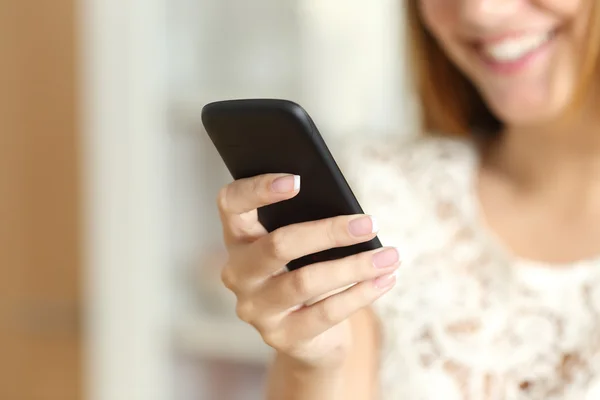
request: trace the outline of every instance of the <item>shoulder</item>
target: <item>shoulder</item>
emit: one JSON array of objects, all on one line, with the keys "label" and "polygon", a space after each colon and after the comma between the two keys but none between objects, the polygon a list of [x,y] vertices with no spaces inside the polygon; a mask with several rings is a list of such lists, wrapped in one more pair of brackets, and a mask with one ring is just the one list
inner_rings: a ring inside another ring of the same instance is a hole
[{"label": "shoulder", "polygon": [[380,238],[384,245],[421,241],[424,235],[430,240],[434,240],[439,231],[442,214],[456,216],[461,214],[463,210],[468,209],[468,191],[476,155],[474,145],[468,140],[437,135],[413,136],[390,135],[377,137],[346,138],[345,143],[338,143],[335,156],[339,161],[340,167],[364,211],[377,217],[380,228]]},{"label": "shoulder", "polygon": [[433,135],[412,135],[360,136],[351,136],[343,139],[337,146],[337,150],[342,158],[342,167],[346,169],[355,167],[376,166],[401,166],[410,168],[405,172],[412,172],[421,173],[427,171],[432,171],[432,167],[459,163],[463,160],[473,157],[474,146],[469,139]]},{"label": "shoulder", "polygon": [[340,143],[337,148],[341,169],[358,197],[365,198],[391,191],[398,194],[408,190],[412,195],[429,197],[436,195],[434,186],[441,184],[447,190],[460,190],[459,186],[465,184],[476,160],[476,152],[474,144],[468,139],[448,137],[437,135],[410,136],[402,135],[391,135],[375,137],[347,137],[344,143]]},{"label": "shoulder", "polygon": [[341,161],[341,169],[353,172],[358,169],[369,168],[394,168],[403,167],[400,172],[410,178],[414,173],[418,176],[427,173],[435,172],[437,167],[445,167],[462,164],[473,157],[474,147],[472,141],[467,138],[458,138],[439,135],[403,135],[370,136],[351,136],[343,138],[337,145],[336,149]]}]

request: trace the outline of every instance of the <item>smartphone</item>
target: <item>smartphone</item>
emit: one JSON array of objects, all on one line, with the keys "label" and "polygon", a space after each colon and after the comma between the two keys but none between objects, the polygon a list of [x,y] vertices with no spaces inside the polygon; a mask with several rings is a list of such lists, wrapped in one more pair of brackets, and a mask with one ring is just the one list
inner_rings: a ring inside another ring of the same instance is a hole
[{"label": "smartphone", "polygon": [[[323,219],[338,216],[364,213],[356,198],[311,117],[301,106],[291,101],[276,99],[238,99],[213,102],[203,107],[201,117],[204,128],[233,178],[240,179],[268,173],[285,173],[296,174],[301,177],[300,193],[292,199],[258,208],[258,220],[269,232],[291,224]],[[305,256],[290,262],[287,267],[292,270],[314,263],[341,258],[381,247],[380,240],[376,237],[370,241],[345,247],[334,248]]]}]

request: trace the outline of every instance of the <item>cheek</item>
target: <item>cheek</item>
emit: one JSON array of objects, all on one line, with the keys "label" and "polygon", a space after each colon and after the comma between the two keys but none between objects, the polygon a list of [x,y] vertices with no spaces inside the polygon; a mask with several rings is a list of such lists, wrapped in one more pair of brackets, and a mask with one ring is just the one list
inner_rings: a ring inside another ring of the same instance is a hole
[{"label": "cheek", "polygon": [[458,26],[458,14],[456,11],[455,1],[445,0],[418,0],[418,7],[422,21],[425,26],[433,35],[439,39],[445,38],[452,34],[452,30]]},{"label": "cheek", "polygon": [[551,10],[554,14],[562,16],[566,18],[571,18],[577,15],[580,9],[586,6],[591,5],[591,0],[539,0],[538,3],[540,7],[547,10]]},{"label": "cheek", "polygon": [[567,22],[567,31],[565,32],[571,39],[572,43],[580,44],[584,42],[592,13],[594,4],[597,0],[539,0],[540,7],[551,12],[557,18]]},{"label": "cheek", "polygon": [[441,49],[450,60],[455,63],[458,68],[464,71],[469,69],[468,65],[465,61],[465,53],[461,37],[460,28],[462,25],[460,19],[460,1],[466,0],[418,0],[420,18],[425,28],[435,39]]}]

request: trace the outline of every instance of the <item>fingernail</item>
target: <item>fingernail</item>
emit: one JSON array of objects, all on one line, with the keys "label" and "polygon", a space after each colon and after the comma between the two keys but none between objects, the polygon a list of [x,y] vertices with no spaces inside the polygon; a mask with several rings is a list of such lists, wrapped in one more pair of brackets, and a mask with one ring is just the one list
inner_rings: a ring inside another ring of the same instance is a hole
[{"label": "fingernail", "polygon": [[294,191],[299,190],[300,186],[300,176],[296,175],[290,175],[281,177],[274,180],[272,184],[272,191],[279,193],[286,193]]},{"label": "fingernail", "polygon": [[378,226],[377,222],[375,218],[371,216],[366,216],[354,219],[349,222],[349,230],[352,235],[357,236],[363,236],[368,235],[374,233],[378,231]]},{"label": "fingernail", "polygon": [[379,289],[386,289],[390,287],[395,284],[396,280],[396,275],[397,274],[393,273],[391,274],[385,275],[376,279],[375,278],[374,284],[375,282],[375,287]]},{"label": "fingernail", "polygon": [[378,252],[373,255],[373,263],[376,268],[383,268],[391,266],[396,263],[400,260],[400,256],[399,252],[397,248],[389,248]]}]

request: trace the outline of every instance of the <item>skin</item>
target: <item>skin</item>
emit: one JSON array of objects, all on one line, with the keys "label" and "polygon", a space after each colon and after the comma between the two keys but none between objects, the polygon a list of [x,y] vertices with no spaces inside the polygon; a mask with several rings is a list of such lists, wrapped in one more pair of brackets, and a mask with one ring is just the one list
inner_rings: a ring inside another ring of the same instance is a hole
[{"label": "skin", "polygon": [[[506,125],[502,137],[483,159],[479,173],[478,189],[483,219],[504,243],[520,257],[549,262],[551,268],[599,254],[600,220],[600,162],[600,136],[591,98],[577,123],[562,123],[559,118],[575,88],[579,55],[584,51],[583,42],[590,2],[583,0],[419,0],[423,22],[449,57],[478,88],[489,107]],[[388,258],[389,268],[374,268],[372,252],[342,260],[309,266],[290,273],[282,273],[281,266],[291,259],[325,248],[371,240],[375,233],[357,236],[350,234],[348,224],[361,216],[345,216],[287,227],[268,235],[257,220],[256,207],[290,199],[299,192],[293,188],[293,177],[277,174],[240,180],[227,185],[219,194],[218,203],[230,260],[223,270],[223,282],[237,295],[239,317],[256,328],[277,354],[269,375],[268,398],[296,400],[313,399],[335,400],[340,399],[371,400],[377,397],[378,323],[368,306],[393,287],[395,280],[389,276],[399,265],[394,258]],[[482,60],[472,43],[485,43],[516,31],[531,31],[556,29],[557,33],[542,55],[514,73],[500,73]]]},{"label": "skin", "polygon": [[[501,140],[483,160],[478,187],[483,219],[510,249],[518,256],[557,265],[593,257],[600,253],[596,238],[600,237],[599,219],[600,189],[600,137],[598,116],[594,110],[597,99],[590,99],[577,123],[563,122],[560,118],[576,86],[579,56],[585,50],[584,43],[591,1],[577,0],[502,1],[498,0],[421,0],[420,6],[424,23],[436,38],[445,52],[476,85],[489,107],[507,125]],[[497,73],[482,62],[481,55],[469,45],[474,41],[485,42],[513,32],[543,32],[550,30],[557,32],[547,49],[534,61],[514,74]]]},{"label": "skin", "polygon": [[[268,345],[278,351],[269,380],[269,399],[367,399],[373,396],[375,390],[376,352],[377,344],[374,318],[366,307],[393,287],[395,280],[393,273],[399,266],[399,253],[392,248],[367,252],[339,260],[315,264],[290,272],[285,272],[282,266],[295,258],[329,248],[349,245],[370,240],[377,234],[372,231],[372,222],[368,216],[342,216],[330,219],[287,226],[268,234],[258,221],[256,209],[264,205],[287,200],[298,194],[294,187],[294,176],[272,174],[234,181],[220,191],[218,202],[224,233],[224,238],[229,254],[229,261],[222,271],[222,281],[237,297],[237,313],[239,318],[255,327]],[[364,234],[356,235],[351,226],[358,221],[361,228],[366,228]],[[354,380],[350,386],[347,379]]]}]

